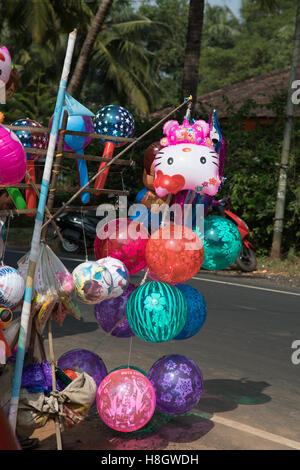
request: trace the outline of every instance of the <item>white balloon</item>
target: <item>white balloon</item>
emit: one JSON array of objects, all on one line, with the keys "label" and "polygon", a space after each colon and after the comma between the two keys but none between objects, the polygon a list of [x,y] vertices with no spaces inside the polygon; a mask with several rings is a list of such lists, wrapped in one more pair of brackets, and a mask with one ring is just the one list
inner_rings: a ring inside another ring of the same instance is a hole
[{"label": "white balloon", "polygon": [[0,266],[0,306],[4,306],[10,308],[15,307],[22,299],[24,295],[25,287],[25,283],[22,277],[18,271],[12,267],[8,266]]},{"label": "white balloon", "polygon": [[105,257],[107,258],[102,258],[96,261],[99,265],[104,266],[108,269],[112,277],[112,289],[109,298],[114,298],[118,297],[124,293],[127,288],[129,284],[129,273],[127,268],[123,262],[119,260],[112,257]]}]

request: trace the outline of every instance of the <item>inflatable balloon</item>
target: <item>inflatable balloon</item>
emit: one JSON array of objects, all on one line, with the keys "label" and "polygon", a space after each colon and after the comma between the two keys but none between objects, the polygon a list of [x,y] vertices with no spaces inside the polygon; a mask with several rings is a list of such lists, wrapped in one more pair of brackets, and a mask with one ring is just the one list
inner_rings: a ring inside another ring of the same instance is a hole
[{"label": "inflatable balloon", "polygon": [[172,283],[179,283],[184,282],[193,277],[201,268],[204,256],[203,245],[198,236],[193,236],[193,231],[187,227],[176,225],[166,225],[153,234],[150,238],[146,247],[146,263],[153,275],[165,282]]},{"label": "inflatable balloon", "polygon": [[225,269],[234,263],[241,250],[242,244],[241,236],[238,229],[234,223],[226,218],[219,216],[207,216],[204,221],[204,235],[200,231],[198,227],[194,229],[198,236],[203,240],[204,246],[204,255],[203,268],[209,270]]},{"label": "inflatable balloon", "polygon": [[13,319],[13,314],[11,310],[5,307],[0,307],[0,326],[2,329],[6,329],[9,326]]},{"label": "inflatable balloon", "polygon": [[75,268],[72,274],[75,286],[77,296],[82,302],[90,304],[96,304],[108,298],[111,292],[112,286],[112,278],[108,269],[94,261],[88,261],[81,264]]},{"label": "inflatable balloon", "polygon": [[[93,121],[90,116],[80,115],[69,115],[68,117],[66,130],[91,133],[95,132],[94,131]],[[91,141],[91,137],[83,136],[71,135],[65,134],[64,149],[66,151],[73,151],[77,154],[84,155],[84,149]],[[88,176],[88,172],[86,162],[84,159],[76,159],[79,175],[80,187],[83,187],[89,180]],[[88,203],[90,200],[90,194],[84,191],[81,195],[81,199],[83,203]],[[65,106],[64,106],[61,113],[60,122],[59,126],[61,127],[64,111],[69,109]],[[53,119],[53,115],[49,122],[49,127],[51,130]]]},{"label": "inflatable balloon", "polygon": [[148,342],[166,342],[176,337],[183,328],[186,321],[187,313],[187,305],[184,297],[180,290],[174,286],[160,282],[151,281],[138,287],[131,295],[127,303],[126,312],[128,323],[135,335]]},{"label": "inflatable balloon", "polygon": [[[24,127],[24,130],[18,130],[14,131],[20,140],[24,148],[28,147],[45,150],[47,149],[48,145],[49,138],[47,132],[36,133],[32,133],[26,130],[26,127],[33,127],[40,128],[43,126],[36,121],[28,118],[24,118],[16,121],[12,123],[13,126],[17,126]],[[26,154],[27,158],[27,170],[34,184],[36,182],[35,166],[34,161],[38,160],[44,156],[43,154],[35,154],[27,152]],[[26,198],[26,206],[28,209],[37,207],[37,196],[35,190],[32,188],[25,190]],[[25,175],[25,183],[30,185],[30,180]],[[28,214],[27,215],[31,216],[35,214]]]},{"label": "inflatable balloon", "polygon": [[195,362],[191,359],[185,356],[176,354],[172,354],[163,357],[154,363],[149,372],[148,377],[152,384],[155,390],[157,400],[156,405],[159,410],[168,414],[182,414],[189,411],[199,402],[203,389],[203,379],[201,371]]},{"label": "inflatable balloon", "polygon": [[5,85],[8,81],[10,76],[11,70],[11,59],[10,54],[8,50],[4,45],[0,49],[0,72],[1,70],[0,77],[0,81],[4,83]]},{"label": "inflatable balloon", "polygon": [[6,84],[8,83],[11,72],[11,59],[10,54],[8,50],[4,45],[0,49],[0,103],[5,105],[6,101]]},{"label": "inflatable balloon", "polygon": [[[101,135],[128,138],[133,137],[135,125],[132,115],[124,107],[113,105],[107,105],[98,111],[94,119],[94,128],[95,132]],[[126,144],[126,142],[120,142],[112,140],[110,141],[103,139],[99,140],[105,145],[104,151],[102,157],[110,159],[112,158],[115,147],[120,147]],[[95,189],[103,189],[108,174],[109,168],[106,168],[97,178],[95,182]],[[108,163],[106,162],[102,162],[99,167],[98,172]],[[99,196],[99,193],[95,194]]]},{"label": "inflatable balloon", "polygon": [[163,147],[156,155],[154,160],[155,178],[153,183],[156,193],[159,197],[163,197],[170,193],[175,194],[182,190],[193,190],[202,194],[206,194],[213,196],[217,193],[221,182],[219,174],[219,158],[210,135],[210,125],[202,120],[196,121],[191,125],[186,118],[181,126],[177,121],[167,121],[162,130],[166,136],[159,141]]},{"label": "inflatable balloon", "polygon": [[77,368],[91,376],[94,380],[97,386],[98,387],[102,381],[107,375],[107,369],[103,361],[99,355],[88,350],[84,349],[74,349],[65,353],[58,359],[57,364],[62,370],[67,369],[72,369]]},{"label": "inflatable balloon", "polygon": [[25,287],[25,283],[22,277],[17,270],[12,267],[3,265],[4,266],[0,266],[0,303],[1,307],[6,307],[11,309],[15,307],[22,299],[24,295]]},{"label": "inflatable balloon", "polygon": [[122,365],[124,366],[120,366],[113,369],[110,373],[116,371],[116,370],[125,369],[131,369],[136,370],[143,374],[147,377],[147,373],[143,370],[142,369],[135,366],[129,365],[130,366]]},{"label": "inflatable balloon", "polygon": [[198,290],[191,286],[187,284],[176,284],[176,287],[181,291],[185,298],[187,305],[187,317],[186,322],[183,328],[179,334],[175,338],[176,340],[187,339],[197,334],[202,327],[206,319],[206,305],[205,301],[203,297]]},{"label": "inflatable balloon", "polygon": [[124,293],[116,298],[111,298],[104,300],[100,303],[95,305],[94,310],[95,316],[97,321],[100,326],[105,332],[117,337],[121,338],[125,338],[129,337],[134,336],[134,334],[129,326],[126,316],[126,308],[128,300],[132,293],[136,288],[133,284],[129,284],[127,288]]},{"label": "inflatable balloon", "polygon": [[108,257],[97,260],[98,265],[102,265],[108,269],[112,277],[112,289],[109,298],[114,298],[118,297],[124,293],[128,286],[129,282],[129,273],[124,263],[119,260],[111,257]]},{"label": "inflatable balloon", "polygon": [[15,133],[4,126],[0,124],[0,184],[3,185],[12,186],[21,182],[25,175],[26,171],[26,156],[22,144]]},{"label": "inflatable balloon", "polygon": [[[17,126],[24,127],[24,130],[17,130],[13,132],[15,132],[26,151],[26,147],[28,147],[45,150],[47,149],[48,145],[49,138],[47,132],[33,133],[25,129],[27,128],[25,127],[42,128],[42,125],[38,122],[28,118],[22,118],[12,123],[12,126]],[[27,152],[26,155],[28,160],[32,160],[36,161],[45,156],[43,154],[39,154]]]},{"label": "inflatable balloon", "polygon": [[94,242],[94,250],[95,258],[98,259],[108,257],[116,258],[124,263],[128,270],[130,275],[137,273],[146,266],[145,253],[146,247],[148,240],[148,232],[142,224],[126,218],[121,218],[110,221],[99,229]]},{"label": "inflatable balloon", "polygon": [[155,392],[152,384],[144,374],[136,370],[126,368],[122,369],[116,370],[105,377],[98,388],[96,396],[96,404],[99,415],[106,425],[115,430],[123,432],[131,432],[140,429],[148,423],[154,414],[156,402]]}]

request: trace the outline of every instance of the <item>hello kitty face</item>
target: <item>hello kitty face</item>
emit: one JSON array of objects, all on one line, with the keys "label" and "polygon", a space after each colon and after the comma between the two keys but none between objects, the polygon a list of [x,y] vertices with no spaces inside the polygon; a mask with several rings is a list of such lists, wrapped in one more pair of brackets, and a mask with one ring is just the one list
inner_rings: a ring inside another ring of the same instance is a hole
[{"label": "hello kitty face", "polygon": [[154,160],[155,178],[153,183],[157,196],[163,197],[170,193],[175,194],[182,190],[192,190],[213,196],[217,193],[221,182],[219,176],[219,158],[212,146],[203,145],[199,145],[191,143],[183,143],[175,145],[170,145],[160,150],[156,155]]}]

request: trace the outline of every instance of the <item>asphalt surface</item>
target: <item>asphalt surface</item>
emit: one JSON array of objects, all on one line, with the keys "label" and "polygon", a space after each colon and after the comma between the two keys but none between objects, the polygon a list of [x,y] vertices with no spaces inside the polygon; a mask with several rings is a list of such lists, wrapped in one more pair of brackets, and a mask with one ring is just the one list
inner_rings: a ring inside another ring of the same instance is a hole
[{"label": "asphalt surface", "polygon": [[[68,315],[62,327],[53,322],[54,347],[56,358],[70,349],[79,348],[88,349],[100,355],[109,371],[116,367],[130,363],[148,372],[153,363],[162,356],[168,354],[183,354],[193,359],[201,369],[204,379],[204,394],[190,416],[171,420],[163,429],[169,443],[156,448],[171,448],[170,443],[178,449],[274,449],[283,450],[300,449],[300,365],[292,364],[292,343],[300,338],[300,289],[280,286],[267,279],[254,279],[237,275],[231,276],[201,271],[187,283],[201,291],[207,305],[207,319],[199,333],[188,340],[154,344],[145,342],[136,337],[131,340],[115,338],[105,333],[98,325],[95,319],[93,306],[79,303],[83,318],[79,321]],[[21,251],[6,251],[5,263],[16,267],[16,262],[22,255]],[[81,262],[81,256],[70,257],[63,255],[62,260],[70,271]],[[45,333],[45,344],[47,352],[48,341]],[[132,278],[132,283],[139,279],[138,275]]]}]

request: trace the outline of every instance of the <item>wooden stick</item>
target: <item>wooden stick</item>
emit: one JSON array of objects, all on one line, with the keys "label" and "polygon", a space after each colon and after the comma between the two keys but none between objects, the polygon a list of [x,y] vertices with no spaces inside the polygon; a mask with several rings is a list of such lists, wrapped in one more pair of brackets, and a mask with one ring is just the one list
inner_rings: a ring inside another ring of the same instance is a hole
[{"label": "wooden stick", "polygon": [[[63,147],[64,147],[65,136],[63,131],[67,128],[68,115],[68,111],[66,109],[63,114],[62,125],[60,133],[56,157],[52,169],[52,177],[48,195],[48,199],[45,208],[48,206],[47,216],[51,217],[51,210],[53,210],[55,193],[61,164]],[[41,237],[43,239],[45,239],[47,233],[48,225],[42,230]],[[63,244],[63,240],[64,241],[59,229],[55,231],[60,235],[60,239]]]},{"label": "wooden stick", "polygon": [[[53,346],[52,323],[52,315],[50,315],[50,317],[48,321],[48,330],[49,350],[50,362],[51,366],[52,380],[52,389],[54,392],[57,391],[56,385],[55,366],[54,348]],[[57,442],[57,450],[62,450],[62,441],[61,430],[60,419],[59,415],[55,415],[54,421],[55,421],[56,438]]]},{"label": "wooden stick", "polygon": [[[26,170],[26,175],[31,185],[35,191],[38,197],[40,196],[39,190],[38,190],[37,186],[32,179],[29,173]],[[53,219],[52,218],[51,223],[59,238],[62,243],[64,242],[64,240],[62,236],[59,228]],[[52,217],[51,213],[48,206],[46,204],[45,207],[45,211],[50,218]]]},{"label": "wooden stick", "polygon": [[[80,131],[65,130],[64,133],[70,135],[74,135],[88,137],[94,139],[109,140],[107,141],[113,140],[119,142],[132,142],[136,140],[133,138],[125,138],[121,137],[104,135],[96,133],[92,133]],[[33,133],[50,133],[50,129],[43,127],[26,127],[26,131]],[[15,130],[24,130],[24,126],[16,126],[8,125],[4,127],[6,127],[14,131]],[[41,149],[37,149],[40,150],[36,153],[43,154],[43,150],[42,152]],[[26,147],[27,150],[31,147]]]}]

